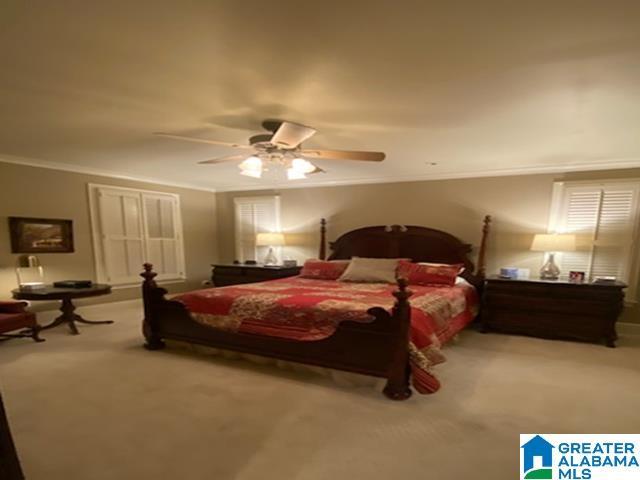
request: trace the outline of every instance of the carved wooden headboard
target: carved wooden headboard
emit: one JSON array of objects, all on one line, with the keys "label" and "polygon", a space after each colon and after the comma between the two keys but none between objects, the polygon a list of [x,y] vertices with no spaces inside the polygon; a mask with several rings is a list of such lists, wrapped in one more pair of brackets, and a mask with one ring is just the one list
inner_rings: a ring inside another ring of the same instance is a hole
[{"label": "carved wooden headboard", "polygon": [[[354,256],[377,258],[408,258],[417,262],[447,263],[449,264],[462,263],[465,267],[464,277],[476,284],[480,284],[485,277],[485,262],[486,244],[491,217],[487,215],[484,219],[482,238],[478,255],[477,269],[469,256],[472,249],[471,245],[444,231],[418,226],[400,226],[402,225],[364,227],[348,232],[329,244],[331,252],[328,260],[343,259],[348,259]],[[324,259],[326,255],[326,221],[321,219],[321,233],[320,258]]]}]

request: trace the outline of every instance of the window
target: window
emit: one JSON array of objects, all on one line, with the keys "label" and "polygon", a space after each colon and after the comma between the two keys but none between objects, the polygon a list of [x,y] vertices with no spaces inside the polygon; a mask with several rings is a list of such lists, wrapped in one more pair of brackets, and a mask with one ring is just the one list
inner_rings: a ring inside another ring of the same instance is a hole
[{"label": "window", "polygon": [[153,264],[159,280],[179,280],[185,278],[179,196],[172,194],[90,184],[89,191],[92,229],[94,245],[97,277],[98,281],[120,286],[138,284],[142,264],[148,262]]},{"label": "window", "polygon": [[618,279],[630,284],[628,298],[635,298],[636,270],[632,267],[636,258],[638,230],[640,187],[640,182],[617,181],[599,183],[575,182],[557,183],[554,187],[554,197],[552,206],[551,231],[576,234],[577,251],[562,253],[560,260],[562,269],[566,272],[573,270],[585,272],[587,279],[591,280],[599,276],[614,276]]},{"label": "window", "polygon": [[[266,255],[268,247],[256,247],[256,234],[264,232],[276,232],[280,231],[280,207],[279,196],[264,196],[262,197],[239,197],[234,199],[235,207],[235,228],[236,250],[236,259],[242,262],[249,260],[261,260]],[[275,253],[280,257],[279,247]]]}]

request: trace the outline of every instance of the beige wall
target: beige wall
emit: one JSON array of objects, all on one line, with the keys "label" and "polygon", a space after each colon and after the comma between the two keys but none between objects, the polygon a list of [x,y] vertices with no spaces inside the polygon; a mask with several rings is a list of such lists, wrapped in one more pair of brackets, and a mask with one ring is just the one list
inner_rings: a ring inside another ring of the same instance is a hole
[{"label": "beige wall", "polygon": [[[16,216],[73,219],[75,252],[67,254],[37,254],[44,266],[46,281],[69,279],[96,279],[88,202],[87,184],[94,183],[175,193],[180,195],[181,211],[183,223],[187,281],[166,286],[171,291],[179,291],[196,288],[210,276],[210,263],[217,259],[215,195],[210,192],[171,187],[160,185],[4,163],[0,163],[0,299],[10,298],[10,290],[16,287],[16,280],[14,266],[17,255],[11,254],[7,216]],[[115,289],[112,295],[85,300],[93,303],[128,299],[139,297],[139,288]],[[35,309],[50,308],[51,304],[34,305]]]},{"label": "beige wall", "polygon": [[[480,241],[482,220],[485,214],[492,215],[493,221],[488,248],[488,273],[495,273],[500,266],[513,266],[530,269],[534,275],[541,266],[542,254],[529,251],[533,235],[545,231],[548,221],[554,180],[575,180],[640,177],[640,169],[619,171],[593,172],[561,175],[552,174],[396,183],[244,192],[217,193],[219,236],[218,241],[221,260],[230,261],[234,259],[234,240],[233,197],[278,193],[281,198],[282,227],[291,246],[285,247],[284,254],[301,261],[307,258],[317,256],[319,238],[318,227],[319,219],[325,217],[328,221],[328,239],[334,239],[346,231],[367,225],[408,224],[428,226],[449,232],[473,244],[476,250]],[[624,320],[640,322],[640,312],[635,308],[625,311]]]}]

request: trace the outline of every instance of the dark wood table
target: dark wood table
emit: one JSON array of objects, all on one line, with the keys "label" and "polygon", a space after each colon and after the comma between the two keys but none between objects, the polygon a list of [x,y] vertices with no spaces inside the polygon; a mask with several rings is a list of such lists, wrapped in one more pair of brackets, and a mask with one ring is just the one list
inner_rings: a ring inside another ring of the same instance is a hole
[{"label": "dark wood table", "polygon": [[111,286],[104,284],[94,284],[93,286],[85,288],[56,288],[51,285],[47,285],[41,288],[31,290],[13,289],[12,294],[14,299],[21,300],[41,301],[54,300],[61,300],[61,305],[60,310],[62,314],[49,324],[41,328],[46,329],[54,327],[67,322],[69,326],[70,333],[75,335],[80,334],[75,323],[78,322],[88,324],[110,324],[114,321],[90,321],[83,318],[74,312],[76,308],[73,304],[72,299],[91,297],[109,294],[111,293]]}]

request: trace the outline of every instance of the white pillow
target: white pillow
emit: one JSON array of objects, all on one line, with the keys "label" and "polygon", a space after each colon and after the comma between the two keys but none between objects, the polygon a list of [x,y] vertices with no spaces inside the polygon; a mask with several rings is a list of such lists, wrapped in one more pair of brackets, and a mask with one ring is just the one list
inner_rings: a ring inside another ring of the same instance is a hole
[{"label": "white pillow", "polygon": [[363,282],[372,283],[376,282],[389,283],[396,283],[396,271],[399,259],[364,258],[360,257],[353,257],[348,267],[338,280],[349,282]]}]

